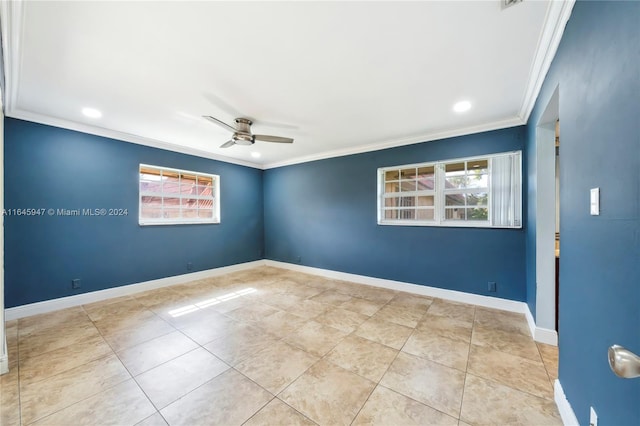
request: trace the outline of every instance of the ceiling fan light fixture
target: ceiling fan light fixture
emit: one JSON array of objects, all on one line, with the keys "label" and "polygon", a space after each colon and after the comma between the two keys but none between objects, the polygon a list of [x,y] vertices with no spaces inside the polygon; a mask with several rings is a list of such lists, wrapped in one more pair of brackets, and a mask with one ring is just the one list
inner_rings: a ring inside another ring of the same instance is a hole
[{"label": "ceiling fan light fixture", "polygon": [[241,133],[238,133],[234,134],[233,139],[237,145],[241,145],[246,146],[253,145],[255,141],[253,135],[249,134]]},{"label": "ceiling fan light fixture", "polygon": [[206,116],[202,116],[211,122],[234,132],[231,139],[220,146],[222,148],[227,148],[234,145],[241,145],[246,146],[253,145],[257,140],[262,141],[278,143],[294,143],[292,138],[269,135],[253,134],[251,130],[252,120],[240,117],[235,119],[236,127],[230,125],[212,116]]}]

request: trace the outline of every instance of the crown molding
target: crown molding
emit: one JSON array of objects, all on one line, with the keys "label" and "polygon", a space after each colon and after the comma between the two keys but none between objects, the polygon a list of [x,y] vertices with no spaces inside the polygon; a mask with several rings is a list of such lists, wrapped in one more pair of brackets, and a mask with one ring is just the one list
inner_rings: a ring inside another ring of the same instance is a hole
[{"label": "crown molding", "polygon": [[571,15],[576,0],[565,0],[559,1],[555,0],[550,2],[546,17],[544,26],[540,36],[535,57],[530,72],[527,86],[521,108],[518,115],[526,124],[534,107],[543,83],[549,70],[558,48],[564,32],[567,23]]},{"label": "crown molding", "polygon": [[305,156],[298,157],[283,161],[270,163],[263,165],[264,169],[274,168],[331,158],[363,153],[397,147],[461,136],[512,127],[525,124],[520,118],[516,117],[480,125],[471,126],[459,129],[447,130],[429,133],[418,136],[363,145],[341,149],[333,150]]},{"label": "crown molding", "polygon": [[104,128],[71,121],[36,113],[19,110],[6,111],[6,116],[9,117],[66,129],[137,144],[200,157],[253,168],[261,169],[263,168],[260,164],[215,154],[210,152],[194,148],[179,145],[154,139],[142,137],[136,135]]},{"label": "crown molding", "polygon": [[21,61],[21,49],[23,21],[24,17],[23,1],[2,1],[0,4],[0,24],[2,32],[3,54],[3,59],[5,82],[4,104],[5,114],[13,108],[17,99],[19,68]]},{"label": "crown molding", "polygon": [[271,163],[262,164],[215,154],[207,151],[100,127],[75,122],[41,114],[17,109],[19,81],[19,68],[21,61],[21,46],[24,16],[24,2],[20,0],[0,2],[0,20],[2,28],[5,76],[5,116],[116,139],[157,148],[259,169],[269,169],[319,160],[368,152],[494,130],[526,124],[556,52],[576,0],[551,0],[532,66],[529,75],[529,79],[520,110],[514,117],[489,123],[458,129],[438,131],[416,136],[327,151]]}]

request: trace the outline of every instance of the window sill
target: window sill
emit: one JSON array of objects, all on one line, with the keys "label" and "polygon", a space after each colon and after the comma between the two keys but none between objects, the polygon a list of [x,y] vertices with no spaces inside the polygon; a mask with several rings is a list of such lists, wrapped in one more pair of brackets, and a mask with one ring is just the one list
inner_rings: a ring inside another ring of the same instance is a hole
[{"label": "window sill", "polygon": [[210,220],[208,221],[179,221],[169,222],[147,221],[139,221],[139,226],[154,226],[161,225],[159,226],[176,225],[184,225],[205,224],[203,225],[210,224],[218,224],[221,222],[218,220]]},{"label": "window sill", "polygon": [[378,221],[377,224],[383,226],[410,226],[433,227],[463,228],[476,228],[499,229],[521,229],[523,226],[493,226],[487,223],[475,221],[455,222],[415,221]]}]

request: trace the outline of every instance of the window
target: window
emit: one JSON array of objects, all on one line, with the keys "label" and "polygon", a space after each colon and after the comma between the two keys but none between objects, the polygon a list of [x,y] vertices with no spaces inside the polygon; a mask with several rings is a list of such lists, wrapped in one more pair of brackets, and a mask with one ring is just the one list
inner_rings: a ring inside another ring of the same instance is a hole
[{"label": "window", "polygon": [[139,225],[191,224],[200,223],[220,223],[219,176],[141,164],[139,168]]},{"label": "window", "polygon": [[378,170],[379,187],[378,208],[378,223],[385,225],[464,226],[479,227],[521,228],[521,155],[519,151],[485,156],[383,168]]}]

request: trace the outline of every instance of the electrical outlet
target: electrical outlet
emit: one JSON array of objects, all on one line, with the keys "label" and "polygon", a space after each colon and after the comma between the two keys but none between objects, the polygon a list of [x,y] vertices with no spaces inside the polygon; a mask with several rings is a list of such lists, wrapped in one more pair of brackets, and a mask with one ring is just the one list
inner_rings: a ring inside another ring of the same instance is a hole
[{"label": "electrical outlet", "polygon": [[590,426],[597,426],[598,424],[598,419],[597,414],[592,406],[591,408],[590,406]]},{"label": "electrical outlet", "polygon": [[81,288],[81,279],[72,279],[72,289],[77,289]]},{"label": "electrical outlet", "polygon": [[187,271],[192,271],[193,269],[193,263],[189,262],[187,264]]},{"label": "electrical outlet", "polygon": [[496,282],[488,282],[488,291],[491,292],[496,292]]}]

